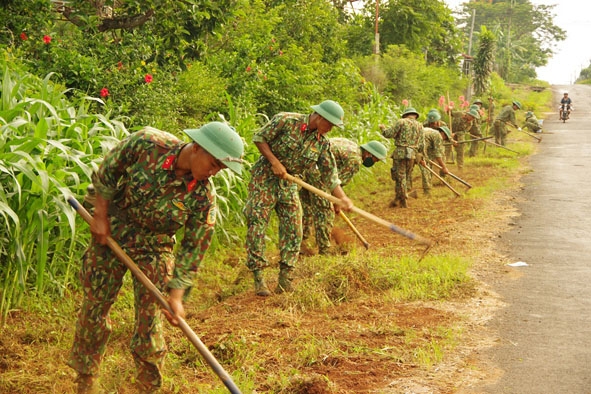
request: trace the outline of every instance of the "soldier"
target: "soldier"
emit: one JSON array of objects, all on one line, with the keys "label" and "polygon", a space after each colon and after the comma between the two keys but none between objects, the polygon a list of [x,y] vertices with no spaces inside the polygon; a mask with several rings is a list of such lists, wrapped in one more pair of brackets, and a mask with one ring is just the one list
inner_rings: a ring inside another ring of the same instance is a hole
[{"label": "soldier", "polygon": [[353,204],[341,188],[335,159],[330,150],[330,145],[326,134],[335,126],[343,128],[343,110],[339,104],[330,99],[311,107],[315,111],[311,114],[303,114],[282,112],[276,115],[254,135],[253,140],[262,155],[253,166],[251,180],[248,187],[249,193],[245,208],[248,229],[246,239],[247,258],[246,265],[253,272],[256,295],[267,296],[271,294],[264,280],[263,271],[269,264],[264,255],[265,247],[265,237],[271,213],[274,209],[279,218],[280,269],[276,294],[292,290],[292,272],[297,261],[302,239],[302,213],[296,184],[284,179],[286,174],[301,174],[317,166],[323,183],[333,195],[341,200],[345,210],[352,210]]},{"label": "soldier", "polygon": [[508,123],[512,125],[519,130],[522,130],[516,123],[515,115],[515,111],[521,109],[521,104],[518,100],[513,100],[511,105],[505,106],[497,116],[493,124],[493,133],[495,137],[495,141],[496,143],[504,146],[506,142],[506,137],[509,132],[506,125]]},{"label": "soldier", "polygon": [[534,115],[532,111],[528,111],[526,114],[525,118],[525,122],[523,128],[529,128],[532,132],[536,133],[540,133],[542,129],[542,127],[536,116]]},{"label": "soldier", "polygon": [[[481,126],[483,118],[486,122],[485,113],[481,99],[476,99],[470,107],[470,109],[474,109],[479,114],[480,118],[474,120],[472,127],[469,131],[469,135],[470,139],[482,138]],[[476,155],[478,148],[478,141],[472,141],[470,147],[469,154],[468,152],[469,157],[473,157]]]},{"label": "soldier", "polygon": [[[388,149],[382,144],[375,140],[359,146],[353,141],[343,138],[330,138],[330,150],[335,158],[339,177],[342,187],[349,183],[353,176],[360,170],[360,166],[371,167],[375,162],[386,159]],[[315,236],[319,254],[327,254],[331,253],[330,235],[334,222],[335,215],[332,205],[329,201],[302,188],[299,193],[303,211],[303,239],[305,240],[310,236],[312,224],[316,230]],[[304,173],[304,181],[322,190],[328,191],[326,186],[322,182],[318,169],[314,168]]]},{"label": "soldier", "polygon": [[445,122],[441,120],[441,115],[437,109],[432,109],[428,112],[426,121],[423,123],[423,127],[428,127],[434,129],[436,129],[442,126],[447,126]]},{"label": "soldier", "polygon": [[[184,317],[183,296],[191,287],[193,278],[210,244],[215,222],[215,190],[209,178],[222,169],[229,168],[240,175],[244,146],[241,137],[225,123],[211,122],[198,129],[183,130],[193,141],[186,143],[168,133],[148,127],[129,136],[108,152],[93,179],[95,193],[94,220],[90,228],[93,237],[84,258],[80,274],[84,296],[77,322],[75,336],[68,363],[77,373],[78,393],[92,393],[111,330],[109,311],[121,287],[126,267],[106,245],[108,236],[112,236],[153,283],[168,296],[168,302],[176,315],[164,314],[172,324],[178,324],[177,316]],[[148,291],[134,276],[133,280],[136,314],[135,331],[131,341],[131,349],[137,370],[137,387],[142,394],[156,391],[162,384],[161,369],[166,352],[166,344],[163,335],[160,306]],[[175,233],[184,226],[184,236],[175,254]]]},{"label": "soldier", "polygon": [[[434,161],[438,163],[441,168],[440,173],[441,175],[449,174],[449,171],[446,166],[444,158],[444,153],[443,144],[445,140],[448,143],[452,143],[451,133],[448,127],[444,126],[441,126],[436,129],[426,127],[423,129],[425,142],[426,164],[427,166],[431,167],[429,161]],[[429,196],[432,185],[431,181],[432,175],[430,171],[423,166],[419,166],[421,173],[423,190],[425,196]]]},{"label": "soldier", "polygon": [[413,107],[409,107],[404,112],[399,120],[392,126],[379,125],[385,138],[393,138],[396,146],[392,156],[393,158],[393,166],[391,170],[391,175],[396,184],[395,189],[396,195],[390,206],[395,207],[399,206],[405,208],[407,207],[408,192],[412,187],[412,171],[415,159],[425,165],[424,158],[424,136],[422,131],[423,127],[418,121],[419,114]]},{"label": "soldier", "polygon": [[[456,152],[456,156],[458,169],[462,169],[464,164],[464,145],[461,143],[464,139],[466,132],[468,132],[472,129],[474,121],[481,118],[477,110],[471,108],[468,112],[457,111],[452,113],[452,135],[454,140],[459,143],[453,146],[453,147]],[[446,156],[451,154],[452,146],[446,146]]]}]

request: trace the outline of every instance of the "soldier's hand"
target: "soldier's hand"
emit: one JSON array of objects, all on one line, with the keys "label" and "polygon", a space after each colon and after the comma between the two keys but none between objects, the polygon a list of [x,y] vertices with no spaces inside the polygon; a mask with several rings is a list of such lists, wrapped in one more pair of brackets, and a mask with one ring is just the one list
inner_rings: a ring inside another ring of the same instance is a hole
[{"label": "soldier's hand", "polygon": [[448,171],[447,167],[443,167],[441,170],[442,173],[448,175],[449,173],[449,169]]},{"label": "soldier's hand", "polygon": [[[340,198],[341,204],[340,208],[348,212],[352,210],[354,206],[353,202],[346,196]],[[334,211],[337,213],[339,212]]]},{"label": "soldier's hand", "polygon": [[333,208],[333,212],[334,211],[336,215],[339,215],[341,211],[341,208],[339,204],[332,204]]},{"label": "soldier's hand", "polygon": [[287,170],[286,169],[281,162],[278,161],[272,164],[272,170],[274,174],[280,178],[284,179],[286,174],[287,174]]},{"label": "soldier's hand", "polygon": [[179,322],[177,316],[184,319],[186,315],[182,301],[184,290],[180,289],[171,289],[169,295],[168,301],[169,305],[174,313],[174,315],[170,314],[168,310],[162,308],[162,312],[168,321],[174,326],[178,326]]},{"label": "soldier's hand", "polygon": [[107,245],[107,238],[111,235],[110,228],[110,224],[108,218],[105,216],[99,215],[95,215],[92,222],[90,226],[90,230],[92,234],[98,243],[102,245]]}]

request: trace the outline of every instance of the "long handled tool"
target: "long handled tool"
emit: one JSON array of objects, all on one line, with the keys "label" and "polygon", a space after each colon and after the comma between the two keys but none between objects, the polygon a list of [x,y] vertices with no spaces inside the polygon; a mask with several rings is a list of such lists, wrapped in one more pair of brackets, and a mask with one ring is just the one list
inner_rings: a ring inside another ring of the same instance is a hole
[{"label": "long handled tool", "polygon": [[446,181],[438,174],[429,167],[429,166],[420,164],[426,169],[433,175],[437,178],[447,187],[457,196],[461,196],[461,194],[457,191]]},{"label": "long handled tool", "polygon": [[[232,394],[241,394],[240,390],[235,384],[228,373],[223,368],[200,339],[190,327],[185,320],[180,317],[175,315],[167,300],[158,289],[117,243],[112,237],[107,237],[107,245],[115,254],[119,259],[148,290],[161,306],[177,319],[179,323],[179,327],[204,358],[209,365],[219,377]],[[83,218],[90,225],[94,220],[87,210],[73,197],[69,197],[68,202]]]},{"label": "long handled tool", "polygon": [[[454,179],[465,185],[468,189],[472,188],[472,185],[467,182],[459,177],[449,172],[448,175],[449,175]],[[431,160],[429,160],[430,163],[436,167],[441,170],[442,168],[440,165],[435,162]]]},{"label": "long handled tool", "polygon": [[[354,206],[352,211],[378,224],[382,225],[399,234],[416,241],[429,247],[435,244],[431,240],[423,237],[401,228],[389,222],[361,209]],[[298,184],[309,191],[330,201],[335,204],[340,204],[340,199],[337,198],[317,188],[290,174],[286,174],[285,178],[293,182]]]},{"label": "long handled tool", "polygon": [[342,210],[338,212],[340,216],[347,224],[356,235],[358,238],[363,244],[366,249],[369,249],[369,244],[367,241],[361,234],[350,220],[345,214]]},{"label": "long handled tool", "polygon": [[542,140],[542,137],[538,137],[534,135],[527,132],[528,131],[523,130],[518,127],[516,127],[513,125],[509,123],[505,123],[511,126],[516,130],[525,134],[539,141],[538,142],[539,144]]},{"label": "long handled tool", "polygon": [[[520,153],[516,151],[506,147],[506,146],[498,144],[494,142],[487,140],[482,140],[487,144],[488,144],[505,149],[511,151],[511,152],[519,154]],[[470,134],[471,137],[478,138],[474,136],[475,135]]]},{"label": "long handled tool", "polygon": [[[493,138],[492,136],[487,136],[489,137],[481,137],[468,140],[458,141],[455,143],[457,144],[461,144],[474,142],[478,141],[487,140]],[[447,146],[454,146],[455,144],[449,143],[445,143],[442,145]]]}]

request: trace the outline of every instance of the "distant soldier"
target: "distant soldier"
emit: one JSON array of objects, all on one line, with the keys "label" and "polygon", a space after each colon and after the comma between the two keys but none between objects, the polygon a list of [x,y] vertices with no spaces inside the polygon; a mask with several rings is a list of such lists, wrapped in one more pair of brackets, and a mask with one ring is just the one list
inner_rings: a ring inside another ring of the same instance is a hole
[{"label": "distant soldier", "polygon": [[[473,126],[473,122],[478,119],[480,119],[480,114],[475,109],[471,109],[465,112],[457,111],[452,113],[452,135],[454,140],[459,143],[453,147],[456,153],[456,162],[459,169],[462,169],[464,164],[464,147],[462,143],[465,137],[465,134],[471,130]],[[446,146],[446,155],[452,156],[451,155],[452,146]]]},{"label": "distant soldier", "polygon": [[393,166],[391,170],[391,175],[396,184],[395,189],[395,199],[390,205],[394,207],[398,206],[405,208],[407,207],[408,192],[412,186],[412,170],[416,159],[424,164],[424,137],[422,124],[418,122],[419,113],[413,107],[409,107],[404,112],[401,118],[393,125],[389,127],[382,125],[379,126],[384,137],[394,139],[395,147],[393,154]]},{"label": "distant soldier", "polygon": [[531,130],[532,132],[537,133],[541,132],[542,128],[539,121],[532,111],[528,111],[526,114],[525,118],[525,122],[523,128],[527,128]]},{"label": "distant soldier", "polygon": [[519,130],[522,130],[516,123],[515,111],[521,109],[521,104],[518,100],[514,100],[511,105],[505,106],[497,116],[495,119],[493,126],[493,133],[495,137],[495,141],[496,143],[504,146],[506,142],[506,137],[509,132],[506,125],[508,123],[512,125]]},{"label": "distant soldier", "polygon": [[[444,141],[451,143],[452,139],[450,129],[446,126],[442,126],[437,129],[434,129],[426,127],[423,129],[425,142],[426,164],[427,166],[431,167],[429,161],[437,162],[441,168],[441,174],[449,174],[449,171],[446,166],[444,158]],[[431,181],[432,175],[428,169],[421,165],[419,167],[421,172],[423,191],[425,196],[429,196],[432,185]]]},{"label": "distant soldier", "polygon": [[[469,139],[482,138],[481,126],[483,121],[486,121],[485,112],[483,108],[483,104],[480,99],[476,99],[470,107],[470,109],[477,111],[481,118],[474,120],[472,127],[469,131]],[[469,153],[469,157],[473,157],[476,155],[478,148],[478,141],[472,141],[470,147]]]},{"label": "distant soldier", "polygon": [[427,117],[424,123],[423,122],[423,127],[428,127],[433,129],[437,129],[441,126],[447,126],[447,125],[442,119],[441,121],[441,116],[440,112],[436,109],[432,109],[427,113]]},{"label": "distant soldier", "polygon": [[[387,148],[378,141],[371,141],[360,146],[354,142],[345,138],[330,138],[330,149],[335,159],[338,170],[338,174],[342,187],[349,183],[353,176],[359,172],[361,165],[365,167],[371,167],[378,161],[387,159]],[[306,189],[302,188],[299,193],[303,212],[303,240],[309,238],[312,228],[315,228],[315,236],[319,254],[328,254],[332,252],[330,240],[330,234],[334,224],[335,213],[331,202],[310,192]],[[321,174],[316,167],[303,173],[303,179],[308,183],[327,192],[329,188],[322,182]]]}]

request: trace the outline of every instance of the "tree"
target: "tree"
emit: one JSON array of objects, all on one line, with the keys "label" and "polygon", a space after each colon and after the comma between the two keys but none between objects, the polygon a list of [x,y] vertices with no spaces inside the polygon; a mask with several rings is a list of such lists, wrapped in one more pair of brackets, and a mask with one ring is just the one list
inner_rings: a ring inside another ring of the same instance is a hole
[{"label": "tree", "polygon": [[535,77],[535,69],[546,64],[553,53],[557,42],[564,40],[567,34],[553,22],[554,15],[552,11],[555,5],[534,5],[528,0],[495,0],[491,1],[472,1],[464,3],[459,22],[464,25],[465,35],[469,34],[470,24],[473,10],[476,11],[475,27],[486,26],[495,33],[497,37],[495,63],[494,68],[504,80],[516,82]]},{"label": "tree", "polygon": [[475,58],[474,67],[474,87],[476,95],[480,96],[487,91],[490,84],[490,76],[493,71],[495,47],[495,35],[484,26],[481,26],[481,31],[479,37],[479,47],[478,52]]},{"label": "tree", "polygon": [[379,26],[381,46],[386,47],[390,45],[403,45],[416,53],[422,53],[429,64],[433,63],[441,65],[456,65],[461,45],[455,21],[449,8],[441,0],[391,0],[381,5]]},{"label": "tree", "polygon": [[[379,2],[379,24],[380,48],[386,48],[390,45],[403,45],[413,52],[422,56],[430,63],[456,67],[461,46],[460,35],[450,9],[441,0],[390,0],[383,2]],[[376,0],[366,0],[364,8],[348,20],[346,37],[348,41],[349,50],[351,54],[365,56],[373,53],[376,10]]]}]

